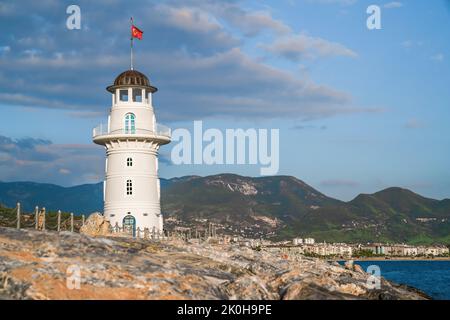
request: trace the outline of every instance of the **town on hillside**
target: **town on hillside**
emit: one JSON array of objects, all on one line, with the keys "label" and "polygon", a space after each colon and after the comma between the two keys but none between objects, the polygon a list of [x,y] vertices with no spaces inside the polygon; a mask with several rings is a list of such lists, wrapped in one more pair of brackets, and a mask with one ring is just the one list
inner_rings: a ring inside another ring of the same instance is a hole
[{"label": "town on hillside", "polygon": [[378,257],[387,259],[400,257],[417,258],[426,258],[449,257],[449,248],[445,246],[423,246],[425,245],[417,246],[405,244],[391,244],[375,243],[359,244],[335,243],[317,242],[312,238],[295,238],[290,241],[284,241],[275,243],[265,240],[256,241],[252,240],[243,240],[248,245],[254,247],[263,247],[267,250],[273,252],[278,252],[293,255],[301,255],[332,258],[374,258]]}]

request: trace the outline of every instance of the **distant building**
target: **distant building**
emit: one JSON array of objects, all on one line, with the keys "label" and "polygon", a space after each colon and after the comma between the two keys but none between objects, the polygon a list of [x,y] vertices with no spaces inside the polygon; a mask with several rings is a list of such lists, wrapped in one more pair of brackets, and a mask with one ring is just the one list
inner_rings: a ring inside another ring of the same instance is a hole
[{"label": "distant building", "polygon": [[412,257],[417,256],[433,256],[448,255],[450,250],[446,247],[440,246],[414,246],[403,244],[394,244],[390,245],[380,244],[372,244],[370,245],[361,246],[359,249],[363,250],[370,251],[374,254],[380,255],[393,256],[408,256]]},{"label": "distant building", "polygon": [[325,256],[340,256],[351,257],[353,252],[353,251],[352,247],[346,244],[339,244],[341,243],[334,244],[321,243],[317,244],[305,245],[304,248],[305,253],[316,254],[314,255]]},{"label": "distant building", "polygon": [[428,256],[437,256],[448,255],[449,253],[449,249],[448,247],[444,247],[436,246],[428,247],[420,246],[422,247],[418,247],[418,253],[419,255]]},{"label": "distant building", "polygon": [[309,244],[313,244],[315,243],[315,239],[311,238],[301,238],[297,237],[292,239],[292,244],[295,245]]},{"label": "distant building", "polygon": [[304,238],[302,244],[298,243],[300,238],[296,238],[292,240],[291,244],[281,243],[263,244],[265,250],[272,252],[280,252],[292,257],[306,255],[313,255],[327,257],[337,257],[348,258],[353,256],[356,251],[369,251],[374,254],[397,257],[435,256],[449,256],[449,248],[442,246],[419,246],[419,247],[403,244],[395,244],[389,245],[377,243],[378,244],[360,245],[352,245],[344,243],[335,243],[331,244],[327,243],[319,243],[307,244]]},{"label": "distant building", "polygon": [[381,245],[382,246],[376,246],[375,249],[375,254],[382,255],[386,254],[385,253],[385,247]]}]

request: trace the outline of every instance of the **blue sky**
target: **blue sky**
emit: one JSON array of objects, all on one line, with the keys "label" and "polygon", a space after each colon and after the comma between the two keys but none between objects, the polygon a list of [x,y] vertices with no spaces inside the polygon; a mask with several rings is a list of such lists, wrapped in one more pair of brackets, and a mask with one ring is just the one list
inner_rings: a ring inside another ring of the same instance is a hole
[{"label": "blue sky", "polygon": [[[441,0],[375,1],[351,0],[213,1],[109,1],[24,1],[0,1],[0,104],[2,112],[0,131],[0,181],[28,180],[68,185],[97,182],[103,180],[104,150],[91,142],[92,128],[105,121],[111,99],[105,89],[117,75],[129,67],[129,16],[144,32],[144,39],[135,44],[136,68],[145,73],[159,90],[154,98],[158,121],[175,128],[192,128],[192,120],[203,120],[205,127],[226,128],[280,128],[280,174],[296,176],[326,194],[344,200],[351,199],[360,193],[371,193],[390,186],[402,186],[429,197],[450,198],[450,89],[450,1]],[[259,175],[259,166],[239,166],[173,165],[163,160],[159,174],[165,178],[193,174],[204,175],[226,172],[255,176]],[[372,4],[380,5],[382,30],[367,30],[367,7]],[[66,9],[72,3],[81,7],[81,30],[68,30]],[[170,144],[162,148],[162,155],[167,160],[171,148]]]}]

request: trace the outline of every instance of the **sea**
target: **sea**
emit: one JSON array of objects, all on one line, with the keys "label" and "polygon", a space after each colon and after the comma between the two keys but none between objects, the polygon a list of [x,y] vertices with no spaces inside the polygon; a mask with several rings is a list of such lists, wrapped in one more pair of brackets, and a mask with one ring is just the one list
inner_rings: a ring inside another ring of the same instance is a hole
[{"label": "sea", "polygon": [[421,290],[436,300],[450,300],[450,261],[445,261],[433,260],[429,261],[409,260],[383,260],[381,261],[354,261],[358,264],[365,270],[371,265],[375,265],[379,266],[381,272],[381,276],[388,280],[401,284],[405,284],[417,288]]}]

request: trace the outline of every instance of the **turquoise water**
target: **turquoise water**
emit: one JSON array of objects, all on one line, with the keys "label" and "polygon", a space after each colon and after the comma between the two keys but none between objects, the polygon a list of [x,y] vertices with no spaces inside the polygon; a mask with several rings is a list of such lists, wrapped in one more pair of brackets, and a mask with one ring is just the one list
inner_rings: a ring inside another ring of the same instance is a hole
[{"label": "turquoise water", "polygon": [[390,260],[386,261],[354,261],[366,270],[369,265],[378,265],[381,270],[381,276],[397,283],[409,285],[417,288],[423,291],[435,299],[443,300],[441,299],[450,300],[450,261],[399,261]]}]

